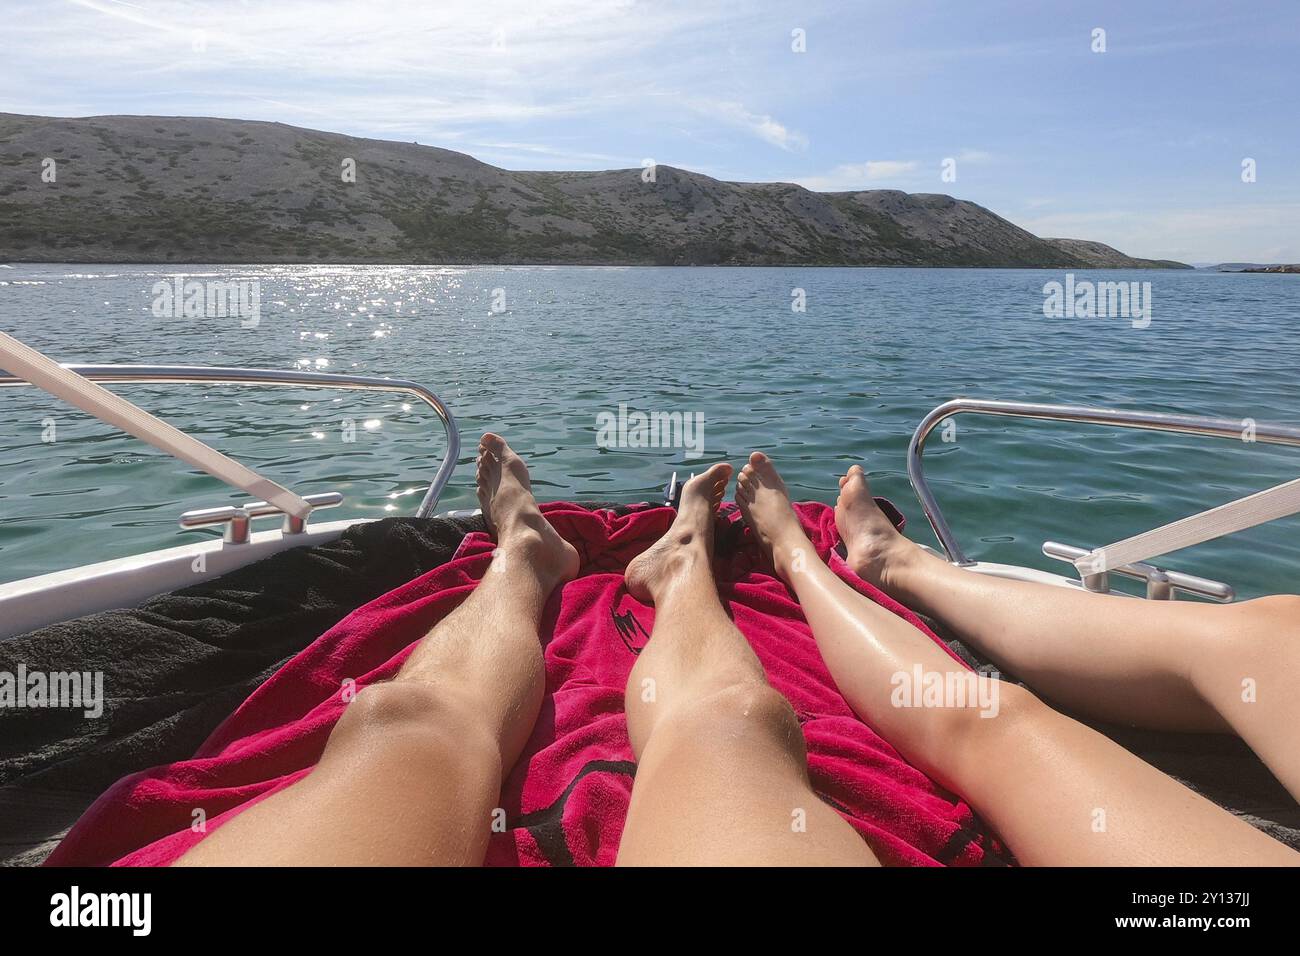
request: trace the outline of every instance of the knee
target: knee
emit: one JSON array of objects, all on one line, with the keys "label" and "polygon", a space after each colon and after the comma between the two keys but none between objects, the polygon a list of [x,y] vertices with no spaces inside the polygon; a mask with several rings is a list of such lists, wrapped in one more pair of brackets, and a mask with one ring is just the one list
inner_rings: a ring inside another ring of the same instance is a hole
[{"label": "knee", "polygon": [[1023,686],[1005,681],[993,679],[990,685],[997,688],[997,701],[996,712],[993,717],[985,719],[985,722],[1003,720],[1007,728],[1020,728],[1041,720],[1052,711],[1041,699]]},{"label": "knee", "polygon": [[1275,662],[1289,654],[1300,652],[1300,595],[1273,595],[1210,609],[1213,615],[1204,634],[1201,655],[1203,668]]},{"label": "knee", "polygon": [[946,709],[944,713],[945,721],[941,733],[958,753],[978,755],[1023,739],[1054,712],[1034,694],[1020,685],[991,678],[983,678],[987,695],[982,698],[981,705]]},{"label": "knee", "polygon": [[468,702],[459,700],[454,691],[418,681],[400,680],[371,685],[361,690],[350,703],[330,736],[326,754],[332,749],[400,750],[406,759],[446,766],[480,762],[490,765],[501,760],[496,737],[476,719]]},{"label": "knee", "polygon": [[1054,720],[1064,719],[1034,694],[1020,685],[981,675],[973,689],[968,685],[961,700],[946,700],[942,706],[919,706],[909,709],[907,718],[890,720],[877,728],[911,763],[927,774],[960,793],[970,781],[987,776],[990,766],[1003,765],[1001,759],[1032,744]]},{"label": "knee", "polygon": [[442,696],[433,685],[412,681],[392,681],[369,685],[360,690],[348,705],[346,712],[340,722],[347,721],[363,728],[401,730],[413,725],[423,725],[437,722],[436,718],[443,707]]},{"label": "knee", "polygon": [[716,740],[721,733],[738,742],[749,741],[772,744],[803,757],[805,750],[802,731],[796,715],[788,700],[764,681],[746,680],[720,687],[681,707],[671,719],[679,732],[692,738]]},{"label": "knee", "polygon": [[1300,596],[1287,594],[1267,596],[1227,607],[1260,629],[1261,633],[1270,634],[1300,635]]},{"label": "knee", "polygon": [[1274,595],[1212,609],[1214,616],[1196,654],[1191,657],[1190,678],[1202,697],[1216,706],[1239,697],[1243,680],[1250,679],[1259,682],[1281,678],[1290,681],[1300,672],[1300,595]]}]

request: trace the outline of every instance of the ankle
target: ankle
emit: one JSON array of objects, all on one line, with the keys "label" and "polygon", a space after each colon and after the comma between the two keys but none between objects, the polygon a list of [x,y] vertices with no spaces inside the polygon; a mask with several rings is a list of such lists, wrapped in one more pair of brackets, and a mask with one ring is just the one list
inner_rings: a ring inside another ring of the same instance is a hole
[{"label": "ankle", "polygon": [[543,535],[540,530],[521,520],[513,520],[498,527],[495,554],[500,557],[514,557],[531,561],[544,557],[547,548]]},{"label": "ankle", "polygon": [[682,586],[696,579],[708,580],[712,587],[711,558],[699,536],[694,537],[684,536],[683,540],[676,540],[662,552],[660,572],[649,586],[657,607],[661,607],[674,596],[682,591]]},{"label": "ankle", "polygon": [[847,549],[846,563],[860,577],[874,583],[882,590],[894,597],[901,599],[911,594],[911,583],[915,578],[919,561],[927,556],[913,543],[899,535],[893,539],[884,541],[878,540]]},{"label": "ankle", "polygon": [[797,529],[772,542],[771,555],[778,577],[789,583],[793,575],[804,571],[813,566],[812,562],[821,563],[820,558],[811,542],[801,530]]},{"label": "ankle", "polygon": [[576,551],[549,526],[537,527],[526,520],[519,520],[498,529],[496,548],[493,557],[494,570],[503,573],[511,572],[520,573],[526,569],[527,573],[548,589],[564,581],[570,580],[578,572]]}]

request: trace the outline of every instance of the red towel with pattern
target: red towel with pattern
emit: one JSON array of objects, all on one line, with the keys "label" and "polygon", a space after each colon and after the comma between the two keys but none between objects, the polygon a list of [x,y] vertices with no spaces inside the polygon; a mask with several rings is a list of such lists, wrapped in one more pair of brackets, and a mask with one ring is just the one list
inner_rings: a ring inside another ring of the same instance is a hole
[{"label": "red towel with pattern", "polygon": [[[494,546],[486,534],[469,534],[451,561],[354,611],[284,665],[219,727],[192,758],[130,775],[113,786],[86,812],[47,861],[47,865],[165,865],[250,805],[310,773],[354,689],[391,678],[416,642],[468,596],[487,570]],[[551,596],[542,623],[547,690],[539,719],[523,756],[505,781],[501,798],[508,829],[491,837],[487,865],[610,865],[615,859],[636,771],[623,713],[624,688],[631,667],[654,627],[654,609],[630,597],[622,581],[625,564],[664,535],[675,513],[666,507],[642,507],[621,515],[565,503],[543,505],[547,520],[580,551],[581,575]],[[729,504],[718,521],[715,568],[722,600],[761,660],[771,684],[791,701],[806,738],[811,780],[817,794],[852,823],[883,863],[901,865],[984,865],[1010,862],[1006,851],[965,803],[914,768],[850,710],[827,670],[801,611]],[[851,586],[933,637],[917,616],[853,574],[833,551],[839,541],[830,507],[803,503],[796,508],[816,550]]]}]

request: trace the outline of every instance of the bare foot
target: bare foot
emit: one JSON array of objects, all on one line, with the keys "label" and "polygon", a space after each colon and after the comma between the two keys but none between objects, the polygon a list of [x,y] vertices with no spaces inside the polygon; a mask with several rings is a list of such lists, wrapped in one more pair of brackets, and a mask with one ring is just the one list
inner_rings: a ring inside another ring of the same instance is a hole
[{"label": "bare foot", "polygon": [[788,491],[773,462],[764,453],[755,451],[737,479],[736,501],[747,524],[768,552],[779,575],[787,580],[791,569],[800,558],[807,560],[813,549],[792,507]]},{"label": "bare foot", "polygon": [[699,566],[701,562],[707,567],[712,561],[714,521],[733,470],[729,464],[719,463],[686,482],[683,487],[677,515],[668,532],[656,543],[629,563],[625,573],[625,583],[633,597],[647,603],[654,603],[676,579]]},{"label": "bare foot", "polygon": [[528,471],[524,462],[499,435],[490,432],[483,435],[479,443],[477,469],[477,495],[490,532],[497,542],[499,555],[521,555],[549,586],[575,578],[579,565],[577,550],[560,536],[541,513],[532,492]]},{"label": "bare foot", "polygon": [[889,592],[889,573],[914,556],[915,546],[902,535],[874,501],[864,470],[858,465],[853,465],[839,481],[840,493],[835,509],[836,526],[847,550],[846,562],[860,577]]}]

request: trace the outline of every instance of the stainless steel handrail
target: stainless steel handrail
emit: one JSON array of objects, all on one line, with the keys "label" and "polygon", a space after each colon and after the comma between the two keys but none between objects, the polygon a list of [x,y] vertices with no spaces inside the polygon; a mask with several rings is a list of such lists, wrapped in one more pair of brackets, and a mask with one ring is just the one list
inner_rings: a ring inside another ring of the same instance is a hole
[{"label": "stainless steel handrail", "polygon": [[930,433],[944,420],[958,414],[973,414],[1069,422],[1151,430],[1241,440],[1248,423],[1255,441],[1300,447],[1300,428],[1224,419],[1151,412],[1142,412],[1073,405],[1060,405],[962,398],[957,398],[940,405],[927,414],[915,430],[909,445],[907,463],[909,479],[927,518],[950,562],[959,565],[973,564],[958,543],[925,478],[922,462],[925,442]]},{"label": "stainless steel handrail", "polygon": [[[275,515],[282,516],[282,533],[286,535],[303,533],[306,529],[306,519],[287,514],[275,505],[262,501],[253,501],[234,505],[221,506],[187,511],[181,515],[178,522],[180,527],[187,530],[215,525],[223,526],[223,539],[232,544],[247,543],[250,539],[252,519]],[[344,497],[335,491],[301,496],[312,508],[312,515],[318,510],[341,506]]]},{"label": "stainless steel handrail", "polygon": [[[1146,584],[1146,591],[1148,599],[1172,599],[1175,591],[1185,592],[1219,603],[1231,603],[1235,598],[1235,589],[1225,583],[1175,570],[1163,568],[1144,562],[1137,562],[1112,568],[1110,572],[1141,581]],[[1045,556],[1071,563],[1089,553],[1087,549],[1048,540],[1042,546],[1042,552]],[[1108,585],[1102,591],[1110,589]]]},{"label": "stainless steel handrail", "polygon": [[[414,395],[432,408],[442,421],[448,444],[447,454],[440,464],[416,513],[418,517],[430,517],[456,466],[460,450],[459,432],[453,415],[436,393],[420,384],[404,380],[330,373],[218,367],[150,365],[90,365],[64,364],[67,368],[93,381],[104,383],[117,383],[267,385],[319,387],[353,390],[408,393]],[[10,375],[0,374],[0,387],[28,385],[26,380]]]}]

